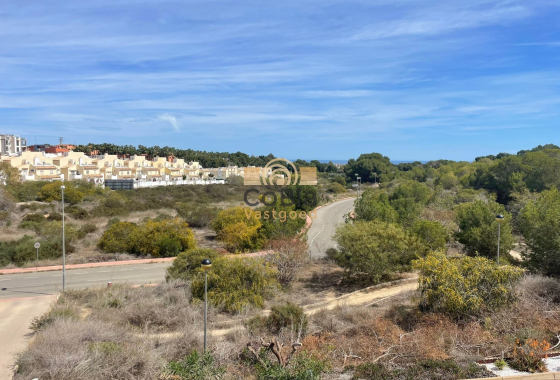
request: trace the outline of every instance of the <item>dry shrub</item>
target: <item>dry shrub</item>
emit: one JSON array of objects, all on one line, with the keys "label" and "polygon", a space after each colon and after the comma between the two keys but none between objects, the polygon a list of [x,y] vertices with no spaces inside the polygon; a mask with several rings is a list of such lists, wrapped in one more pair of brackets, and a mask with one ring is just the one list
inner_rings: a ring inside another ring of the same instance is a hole
[{"label": "dry shrub", "polygon": [[302,269],[309,260],[308,249],[307,243],[301,239],[297,238],[280,238],[269,242],[266,249],[273,250],[272,254],[267,256],[267,260],[273,265],[278,268],[277,277],[279,283],[283,286],[290,284],[295,278],[300,270]]},{"label": "dry shrub", "polygon": [[18,370],[14,379],[22,379],[38,378],[46,380],[55,379],[79,380],[114,379],[156,379],[161,371],[162,362],[156,353],[152,351],[153,347],[150,342],[133,336],[124,328],[94,320],[85,321],[65,320],[61,319],[55,321],[51,326],[38,334],[35,340],[25,352],[19,356],[17,362]]}]

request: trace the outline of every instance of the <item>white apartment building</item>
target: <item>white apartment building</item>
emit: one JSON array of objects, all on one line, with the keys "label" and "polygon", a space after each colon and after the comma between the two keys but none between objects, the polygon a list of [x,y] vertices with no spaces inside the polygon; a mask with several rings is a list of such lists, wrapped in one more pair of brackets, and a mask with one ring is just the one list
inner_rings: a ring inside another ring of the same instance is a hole
[{"label": "white apartment building", "polygon": [[26,150],[27,144],[27,140],[16,135],[0,134],[0,155],[8,155],[19,154]]}]

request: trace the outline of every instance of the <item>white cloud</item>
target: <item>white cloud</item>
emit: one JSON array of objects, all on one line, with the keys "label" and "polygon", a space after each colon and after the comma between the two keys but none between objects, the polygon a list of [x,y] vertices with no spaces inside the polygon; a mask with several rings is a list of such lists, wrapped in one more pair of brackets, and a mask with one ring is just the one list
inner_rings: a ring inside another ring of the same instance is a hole
[{"label": "white cloud", "polygon": [[161,114],[163,115],[159,115],[159,119],[163,121],[168,122],[173,128],[176,132],[180,132],[180,130],[178,122],[176,117],[172,115],[168,114]]}]

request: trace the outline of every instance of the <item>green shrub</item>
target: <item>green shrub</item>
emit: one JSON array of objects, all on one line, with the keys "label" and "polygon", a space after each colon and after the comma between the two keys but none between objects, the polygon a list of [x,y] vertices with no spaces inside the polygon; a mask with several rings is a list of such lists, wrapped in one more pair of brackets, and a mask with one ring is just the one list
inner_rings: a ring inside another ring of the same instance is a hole
[{"label": "green shrub", "polygon": [[31,213],[26,215],[22,218],[22,222],[29,222],[42,223],[46,221],[46,219],[44,215],[35,213]]},{"label": "green shrub", "polygon": [[188,228],[188,224],[178,218],[173,219],[169,219],[158,222],[150,220],[142,224],[137,234],[137,242],[136,251],[142,254],[149,255],[156,257],[167,257],[176,256],[180,252],[188,250],[196,247],[194,234],[190,228]]},{"label": "green shrub", "polygon": [[395,379],[418,380],[428,380],[437,379],[454,380],[474,378],[491,377],[493,374],[485,368],[474,363],[458,363],[452,359],[446,360],[427,360],[414,363],[402,369],[396,369],[390,370],[384,364],[378,363],[368,363],[357,366],[352,380],[391,380]]},{"label": "green shrub", "polygon": [[262,247],[262,241],[259,232],[262,224],[260,219],[253,217],[251,208],[245,207],[237,207],[220,211],[211,226],[217,232],[217,239],[223,242],[230,251],[235,252],[241,252],[250,251]]},{"label": "green shrub", "polygon": [[347,191],[345,187],[342,184],[338,183],[334,182],[336,183],[332,183],[326,187],[326,192],[331,193],[337,194],[346,193]]},{"label": "green shrub", "polygon": [[136,224],[127,222],[118,222],[111,225],[103,234],[98,243],[98,248],[107,253],[136,253],[137,238],[139,234],[139,228]]},{"label": "green shrub", "polygon": [[166,280],[169,281],[175,279],[191,280],[193,276],[200,272],[202,259],[209,259],[214,263],[219,256],[215,250],[204,248],[195,248],[178,254],[176,258],[166,272]]},{"label": "green shrub", "polygon": [[414,268],[420,271],[419,286],[421,293],[421,300],[420,305],[423,310],[431,310],[444,313],[457,318],[461,318],[479,314],[484,310],[494,310],[502,306],[510,304],[515,300],[514,285],[520,278],[523,272],[521,269],[509,266],[498,266],[495,262],[482,257],[466,257],[458,259],[449,259],[442,253],[436,252],[414,262]]},{"label": "green shrub", "polygon": [[548,275],[556,276],[560,276],[560,262],[559,258],[560,248],[560,191],[555,188],[540,194],[537,199],[528,201],[521,211],[519,219],[519,225],[527,244],[530,249],[524,254],[524,263],[532,270],[544,273]]},{"label": "green shrub", "polygon": [[377,222],[358,222],[351,224],[344,224],[336,230],[335,239],[339,246],[339,251],[332,257],[336,263],[345,269],[347,277],[371,283],[378,283],[383,280],[391,278],[394,272],[409,270],[411,261],[424,255],[426,251],[426,247],[417,237],[406,232],[400,225]]},{"label": "green shrub", "polygon": [[[279,289],[279,285],[276,279],[276,270],[271,265],[260,259],[233,259],[221,258],[214,261],[212,267],[208,272],[208,300],[214,306],[227,312],[239,312],[248,307],[257,307],[262,308],[265,299],[271,296],[273,292]],[[198,274],[192,277],[192,293],[194,297],[204,300],[204,275],[201,269],[197,269]]]},{"label": "green shrub", "polygon": [[392,223],[396,223],[399,218],[399,214],[390,203],[389,197],[386,193],[377,191],[373,189],[369,189],[364,192],[356,202],[355,209],[355,220],[360,221],[374,221]]},{"label": "green shrub", "polygon": [[82,225],[79,231],[85,235],[96,232],[97,231],[97,227],[95,224],[91,223],[87,223],[83,225]]},{"label": "green shrub", "polygon": [[277,364],[272,364],[268,361],[264,361],[268,364],[265,368],[261,364],[257,364],[257,380],[319,380],[322,373],[328,369],[327,365],[324,361],[316,359],[303,353],[293,358],[287,366],[283,367]]},{"label": "green shrub", "polygon": [[121,220],[120,219],[115,217],[116,218],[113,218],[109,219],[106,225],[106,228],[108,228],[112,226],[113,224],[121,222]]},{"label": "green shrub", "polygon": [[168,364],[164,374],[170,377],[169,378],[185,380],[216,380],[223,379],[226,372],[226,368],[218,365],[210,352],[199,354],[196,350],[183,359],[178,361],[173,361]]},{"label": "green shrub", "polygon": [[65,200],[66,203],[75,204],[82,202],[85,194],[76,187],[76,183],[72,182],[68,182],[54,181],[54,182],[46,184],[39,189],[38,196],[39,200],[47,202],[57,201],[61,201],[62,197],[61,187],[63,184],[66,188],[64,192]]},{"label": "green shrub", "polygon": [[47,218],[48,221],[62,221],[62,215],[61,213],[53,212],[52,214],[51,212]]},{"label": "green shrub", "polygon": [[117,222],[111,225],[103,234],[98,243],[98,248],[107,253],[135,253],[154,256],[152,257],[169,257],[177,255],[178,253],[195,247],[195,241],[193,232],[189,229],[187,224],[176,217],[175,219],[166,219],[159,222],[151,220],[145,222],[139,226],[135,224],[127,222]]},{"label": "green shrub", "polygon": [[422,220],[418,220],[412,225],[411,232],[418,236],[429,249],[433,251],[446,249],[445,247],[449,239],[449,235],[447,229],[440,223],[436,221]]},{"label": "green shrub", "polygon": [[39,191],[44,184],[44,182],[40,181],[26,181],[22,182],[9,184],[6,188],[9,194],[18,202],[28,202],[37,200]]},{"label": "green shrub", "polygon": [[65,212],[69,214],[72,218],[76,219],[81,220],[88,218],[89,215],[88,211],[78,206],[73,205],[65,208]]},{"label": "green shrub", "polygon": [[265,321],[269,331],[275,334],[279,333],[283,328],[289,328],[296,332],[300,332],[305,335],[308,323],[307,318],[302,308],[299,306],[290,302],[288,302],[282,305],[276,305],[271,308],[271,312]]},{"label": "green shrub", "polygon": [[505,216],[505,220],[501,223],[500,246],[500,255],[506,257],[514,245],[511,223],[511,215],[505,211],[504,206],[494,202],[486,203],[480,199],[473,202],[459,205],[457,210],[456,221],[459,227],[456,237],[459,242],[465,245],[465,250],[469,256],[475,256],[478,254],[488,258],[496,258],[498,237],[498,223],[496,220],[496,215],[501,214]]},{"label": "green shrub", "polygon": [[211,207],[207,205],[202,204],[180,203],[180,202],[176,204],[175,209],[180,217],[184,219],[189,225],[189,226],[197,228],[209,226],[218,214],[218,209],[215,207]]},{"label": "green shrub", "polygon": [[503,370],[507,366],[507,362],[503,359],[499,359],[494,362],[495,367],[499,370]]}]

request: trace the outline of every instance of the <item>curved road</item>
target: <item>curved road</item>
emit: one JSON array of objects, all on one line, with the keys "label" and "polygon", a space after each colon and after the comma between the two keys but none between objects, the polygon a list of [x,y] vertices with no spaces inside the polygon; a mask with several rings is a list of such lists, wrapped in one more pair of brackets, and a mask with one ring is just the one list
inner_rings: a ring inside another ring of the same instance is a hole
[{"label": "curved road", "polygon": [[336,244],[333,239],[337,224],[344,223],[344,216],[352,211],[354,207],[355,198],[350,198],[350,199],[334,202],[317,210],[317,215],[313,222],[313,223],[307,234],[308,236],[308,243],[310,251],[310,257],[316,259],[326,257],[326,249],[336,247]]},{"label": "curved road", "polygon": [[[56,298],[56,294],[61,290],[62,275],[61,271],[18,274],[0,275],[0,330],[1,342],[10,344],[0,345],[0,379],[9,378],[11,372],[9,365],[13,364],[15,354],[24,349],[28,341],[25,337],[29,337],[31,332],[28,326],[33,317],[45,313]],[[103,267],[66,270],[66,284],[69,289],[83,288],[93,286],[106,286],[108,281],[117,282],[127,282],[131,284],[142,284],[162,281],[165,276],[165,271],[172,263],[141,264],[116,267]],[[330,204],[317,210],[317,215],[307,234],[311,258],[321,258],[326,256],[326,250],[337,245],[332,239],[337,225],[344,222],[344,215],[352,211],[354,204],[354,198],[346,200],[338,201]]]}]

